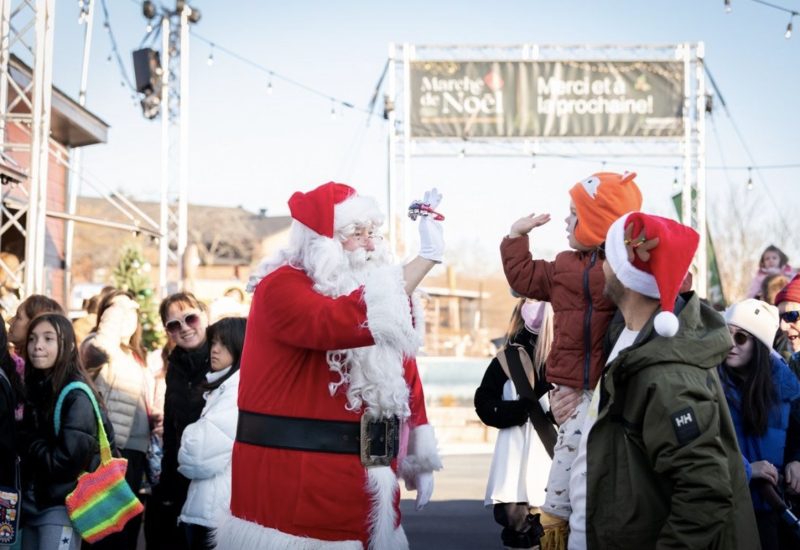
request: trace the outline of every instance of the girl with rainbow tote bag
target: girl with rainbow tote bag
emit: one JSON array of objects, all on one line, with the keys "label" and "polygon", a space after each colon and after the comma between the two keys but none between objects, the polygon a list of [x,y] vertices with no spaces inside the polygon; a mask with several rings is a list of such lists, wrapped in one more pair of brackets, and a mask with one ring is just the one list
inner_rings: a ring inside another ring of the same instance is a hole
[{"label": "girl with rainbow tote bag", "polygon": [[54,418],[56,436],[60,429],[60,414],[64,398],[71,390],[82,390],[90,397],[97,420],[101,463],[94,472],[85,472],[79,476],[75,490],[66,497],[66,507],[71,522],[83,539],[90,543],[97,542],[112,533],[121,531],[128,521],[143,511],[143,506],[124,479],[128,460],[112,457],[109,443],[97,402],[91,389],[84,382],[72,382],[62,389],[56,404]]}]

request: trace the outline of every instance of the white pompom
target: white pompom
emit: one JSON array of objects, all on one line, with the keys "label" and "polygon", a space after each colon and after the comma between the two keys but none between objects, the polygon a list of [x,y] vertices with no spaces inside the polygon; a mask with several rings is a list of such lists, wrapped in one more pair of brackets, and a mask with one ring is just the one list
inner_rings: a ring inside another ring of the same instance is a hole
[{"label": "white pompom", "polygon": [[659,335],[666,337],[673,337],[678,331],[679,325],[678,318],[671,312],[662,311],[655,316],[654,323],[654,328]]}]

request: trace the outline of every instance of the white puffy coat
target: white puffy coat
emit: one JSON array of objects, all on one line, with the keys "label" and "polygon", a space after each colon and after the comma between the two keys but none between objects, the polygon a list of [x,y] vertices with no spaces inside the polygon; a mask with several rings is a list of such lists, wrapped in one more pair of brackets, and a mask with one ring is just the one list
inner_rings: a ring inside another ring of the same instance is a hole
[{"label": "white puffy coat", "polygon": [[178,471],[186,477],[192,479],[179,521],[214,528],[218,527],[220,514],[229,512],[231,492],[231,459],[238,418],[237,398],[240,372],[238,370],[218,388],[208,393],[206,404],[199,419],[185,428],[182,437],[178,457],[179,464]]}]

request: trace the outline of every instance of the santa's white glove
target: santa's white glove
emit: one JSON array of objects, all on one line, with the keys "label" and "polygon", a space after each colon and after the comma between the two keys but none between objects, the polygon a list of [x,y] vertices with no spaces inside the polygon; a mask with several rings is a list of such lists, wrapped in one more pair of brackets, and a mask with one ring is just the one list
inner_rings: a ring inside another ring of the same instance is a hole
[{"label": "santa's white glove", "polygon": [[433,473],[431,472],[420,472],[415,477],[414,484],[416,487],[417,492],[416,501],[416,510],[421,510],[430,500],[432,496],[434,486]]},{"label": "santa's white glove", "polygon": [[[420,247],[419,256],[425,259],[438,263],[442,263],[444,251],[443,226],[441,222],[434,220],[432,216],[420,216],[419,232],[420,234]],[[431,209],[435,210],[441,201],[442,195],[434,188],[425,192],[423,202],[430,205]]]}]

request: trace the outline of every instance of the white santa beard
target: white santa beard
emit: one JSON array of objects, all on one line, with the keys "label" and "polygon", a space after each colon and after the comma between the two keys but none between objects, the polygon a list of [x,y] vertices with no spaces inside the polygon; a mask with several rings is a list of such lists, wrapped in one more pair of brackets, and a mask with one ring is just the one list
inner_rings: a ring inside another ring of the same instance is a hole
[{"label": "white santa beard", "polygon": [[[410,413],[408,405],[409,391],[403,376],[403,356],[401,352],[388,346],[375,345],[356,349],[334,350],[327,353],[327,361],[330,369],[339,375],[339,380],[328,385],[332,396],[343,384],[347,389],[348,410],[358,411],[364,408],[369,415],[377,418],[395,415],[405,419]],[[374,241],[375,249],[371,251],[361,248],[354,251],[345,251],[339,242],[332,239],[317,239],[311,246],[305,259],[305,269],[315,283],[314,290],[329,296],[337,297],[349,294],[364,284],[369,274],[378,268],[390,265],[391,257],[387,246],[381,241]]]}]

